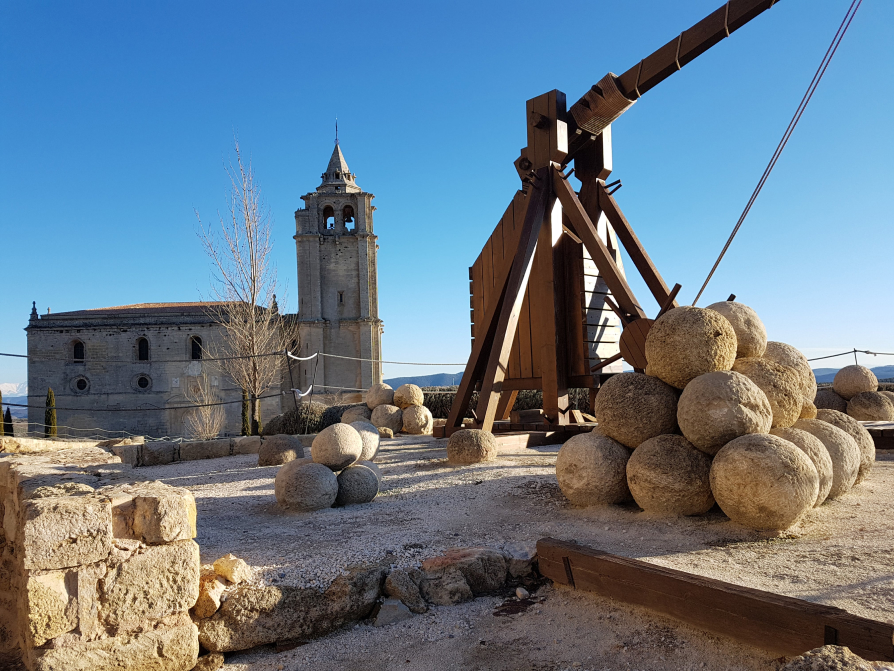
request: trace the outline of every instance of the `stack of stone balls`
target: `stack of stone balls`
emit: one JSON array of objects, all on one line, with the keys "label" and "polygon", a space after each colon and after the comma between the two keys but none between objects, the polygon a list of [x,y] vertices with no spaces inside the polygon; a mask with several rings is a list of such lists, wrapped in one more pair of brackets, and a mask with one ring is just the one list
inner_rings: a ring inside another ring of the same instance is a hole
[{"label": "stack of stone balls", "polygon": [[868,368],[857,365],[851,365],[843,368],[835,375],[831,389],[826,388],[819,391],[815,400],[816,407],[845,413],[859,421],[894,421],[894,392],[878,391],[878,381],[874,373]]},{"label": "stack of stone balls", "polygon": [[289,461],[280,468],[275,478],[275,495],[278,503],[284,508],[304,512],[339,506],[372,502],[378,493],[380,484],[380,471],[373,461],[379,448],[379,432],[370,422],[360,420],[349,424],[342,423],[331,425],[322,431],[314,438],[311,448],[311,457]]},{"label": "stack of stone balls", "polygon": [[387,428],[394,434],[401,432],[413,435],[429,435],[433,433],[433,417],[430,410],[423,406],[424,394],[419,386],[412,384],[405,384],[394,390],[386,383],[378,383],[371,386],[367,393],[367,406],[371,412],[368,416],[370,422],[378,428]]},{"label": "stack of stone balls", "polygon": [[874,442],[866,429],[850,415],[834,409],[816,409],[817,385],[805,356],[791,345],[767,340],[766,329],[754,310],[740,303],[728,301],[701,308],[686,306],[670,310],[653,323],[645,341],[646,373],[622,373],[609,378],[596,395],[594,412],[599,425],[590,433],[576,435],[561,447],[555,467],[561,490],[573,504],[584,506],[632,501],[649,513],[700,516],[716,504],[732,521],[754,529],[783,530],[793,525],[814,507],[841,496],[868,476],[874,461]]}]

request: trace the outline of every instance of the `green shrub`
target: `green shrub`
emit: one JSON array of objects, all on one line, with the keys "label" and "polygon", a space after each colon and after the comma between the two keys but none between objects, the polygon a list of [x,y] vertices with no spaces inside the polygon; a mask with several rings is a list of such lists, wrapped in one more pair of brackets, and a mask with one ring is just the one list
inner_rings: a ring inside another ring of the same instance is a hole
[{"label": "green shrub", "polygon": [[340,422],[342,415],[348,408],[367,405],[364,403],[354,403],[350,404],[340,404],[327,407],[323,413],[320,424],[320,430],[332,425]]},{"label": "green shrub", "polygon": [[301,403],[297,408],[277,416],[268,421],[262,435],[271,435],[286,434],[293,435],[318,433],[322,428],[322,418],[327,406],[317,402]]},{"label": "green shrub", "polygon": [[52,388],[48,388],[46,399],[45,422],[45,437],[57,437],[57,420],[55,404],[55,397]]},{"label": "green shrub", "polygon": [[[452,406],[458,387],[423,387],[424,398],[423,405],[431,411],[434,418],[446,419]],[[512,410],[530,410],[542,408],[542,390],[519,390]],[[569,389],[569,396],[570,407],[585,412],[589,412],[589,389]],[[464,418],[472,418],[472,411],[477,405],[479,396],[477,391],[472,394],[468,408],[464,414]]]},{"label": "green shrub", "polygon": [[4,432],[6,436],[14,437],[14,427],[10,409],[11,408],[7,407],[5,412],[4,421]]}]

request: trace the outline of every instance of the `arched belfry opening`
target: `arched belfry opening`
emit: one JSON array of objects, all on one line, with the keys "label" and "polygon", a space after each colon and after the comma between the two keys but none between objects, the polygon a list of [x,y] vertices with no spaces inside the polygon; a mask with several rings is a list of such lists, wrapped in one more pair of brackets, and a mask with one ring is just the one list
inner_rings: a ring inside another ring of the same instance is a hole
[{"label": "arched belfry opening", "polygon": [[333,230],[335,227],[335,214],[334,209],[331,205],[326,205],[323,210],[323,226],[325,230]]},{"label": "arched belfry opening", "polygon": [[350,228],[353,229],[355,228],[354,223],[354,211],[352,205],[346,205],[343,209],[343,221],[346,228],[351,224]]}]

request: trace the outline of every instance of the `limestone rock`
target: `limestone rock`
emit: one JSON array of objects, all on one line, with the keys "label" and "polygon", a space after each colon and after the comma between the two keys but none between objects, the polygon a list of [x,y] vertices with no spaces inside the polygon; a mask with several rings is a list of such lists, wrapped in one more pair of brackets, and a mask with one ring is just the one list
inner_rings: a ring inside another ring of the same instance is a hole
[{"label": "limestone rock", "polygon": [[792,443],[773,435],[761,434],[749,434],[733,440],[718,452],[713,461],[710,473],[711,489],[721,509],[734,522],[754,529],[783,530],[792,526],[813,506],[818,496],[819,482],[817,471],[809,457]]},{"label": "limestone rock", "polygon": [[728,442],[743,435],[768,432],[772,423],[772,410],[766,393],[746,376],[734,371],[718,371],[699,376],[692,380],[682,392],[677,407],[677,421],[684,436],[693,446],[709,455],[714,455]]},{"label": "limestone rock", "polygon": [[575,435],[564,443],[558,454],[556,462],[556,475],[560,489],[572,504],[579,506],[601,505],[621,502],[630,496],[626,476],[626,465],[631,453],[627,448],[607,436],[594,432]]},{"label": "limestone rock", "polygon": [[173,487],[157,481],[151,482],[115,485],[102,488],[97,491],[111,501],[112,511],[113,533],[115,538],[139,540],[148,544],[157,544],[190,539],[196,537],[196,509],[194,497],[188,489]]},{"label": "limestone rock", "polygon": [[769,341],[762,358],[794,369],[798,375],[801,382],[801,393],[808,400],[813,401],[817,392],[817,383],[815,377],[807,358],[796,348],[783,342]]},{"label": "limestone rock", "polygon": [[846,432],[836,426],[819,419],[796,421],[794,428],[804,430],[817,438],[824,444],[832,461],[833,473],[833,480],[827,499],[837,499],[851,489],[855,482],[858,474],[861,461],[861,451],[856,441]]},{"label": "limestone rock", "polygon": [[745,358],[736,360],[733,370],[750,378],[766,395],[772,411],[772,428],[782,428],[792,426],[798,419],[801,412],[803,399],[800,379],[795,369],[761,358]]},{"label": "limestone rock", "polygon": [[871,370],[863,366],[855,365],[850,365],[842,368],[836,374],[833,380],[833,391],[846,400],[850,400],[854,396],[862,392],[873,392],[878,390],[878,381],[876,376]]},{"label": "limestone rock", "polygon": [[392,429],[385,427],[377,427],[378,433],[380,438],[394,438],[394,433]]},{"label": "limestone rock", "polygon": [[225,582],[218,576],[214,570],[206,570],[201,572],[199,580],[199,595],[193,609],[193,614],[198,618],[203,619],[211,616],[220,608],[221,597],[227,586]]},{"label": "limestone rock", "polygon": [[386,598],[381,605],[374,621],[374,626],[378,627],[385,626],[409,619],[413,616],[407,605],[402,604],[400,600],[392,598]]},{"label": "limestone rock", "polygon": [[501,588],[505,583],[507,573],[506,560],[500,552],[489,548],[476,547],[450,550],[439,556],[427,559],[422,564],[423,573],[427,575],[455,569],[461,573],[473,594],[477,595],[492,592]]},{"label": "limestone rock", "polygon": [[603,384],[596,396],[594,414],[602,433],[632,449],[648,439],[658,435],[672,433],[677,429],[677,390],[655,377],[638,373],[621,373],[610,378]]},{"label": "limestone rock", "polygon": [[281,465],[304,457],[304,448],[301,439],[295,436],[281,434],[273,436],[267,436],[262,439],[258,454],[258,467]]},{"label": "limestone rock", "polygon": [[70,594],[66,585],[66,571],[54,571],[42,574],[32,574],[27,577],[25,590],[27,607],[27,633],[31,645],[37,647],[58,636],[74,629],[77,625],[77,605],[74,594]]},{"label": "limestone rock", "polygon": [[230,456],[231,448],[231,438],[220,439],[192,442],[185,442],[180,444],[179,451],[179,457],[181,461],[186,461],[226,457]]},{"label": "limestone rock", "polygon": [[314,438],[311,448],[311,456],[316,463],[329,467],[333,471],[340,471],[359,459],[363,450],[363,441],[356,429],[348,424],[338,423],[324,429]]},{"label": "limestone rock", "polygon": [[801,411],[799,415],[799,419],[811,419],[816,418],[817,412],[817,408],[812,401],[808,400],[807,398],[803,398]]},{"label": "limestone rock", "polygon": [[30,499],[35,499],[65,496],[75,496],[95,493],[95,489],[86,484],[75,482],[62,482],[51,485],[38,487],[29,493],[25,498]]},{"label": "limestone rock", "polygon": [[403,384],[394,391],[393,400],[393,404],[403,410],[413,406],[422,406],[424,399],[424,394],[419,386],[412,384]]},{"label": "limestone rock", "polygon": [[867,478],[875,464],[875,442],[869,431],[856,420],[843,412],[827,409],[817,410],[817,419],[827,422],[849,434],[855,441],[860,449],[861,456],[859,470],[854,485],[858,484]]},{"label": "limestone rock", "polygon": [[819,479],[819,486],[817,498],[813,506],[817,507],[825,501],[831,489],[833,480],[833,467],[831,458],[828,451],[820,440],[811,434],[800,429],[791,427],[774,429],[770,433],[790,442],[803,451],[812,461],[817,471]]},{"label": "limestone rock", "polygon": [[232,455],[259,454],[261,443],[261,436],[240,436],[232,439]]},{"label": "limestone rock", "polygon": [[734,301],[723,301],[706,306],[707,308],[718,312],[726,318],[732,326],[737,338],[736,358],[749,357],[759,357],[763,355],[767,347],[767,335],[765,327],[756,312],[748,306]]},{"label": "limestone rock", "polygon": [[889,421],[894,420],[894,406],[886,396],[878,392],[862,392],[854,395],[848,402],[847,409],[848,415],[859,421]]},{"label": "limestone rock", "polygon": [[372,461],[378,453],[380,437],[378,430],[370,421],[356,421],[351,423],[351,426],[357,431],[361,438],[362,444],[362,449],[358,461]]},{"label": "limestone rock", "polygon": [[510,576],[514,578],[521,578],[529,575],[533,572],[536,559],[536,547],[534,544],[514,543],[508,543],[503,546],[503,554],[507,561],[507,567]]},{"label": "limestone rock", "polygon": [[426,601],[435,605],[448,606],[470,601],[474,598],[472,591],[462,573],[457,568],[448,568],[431,574],[424,573],[419,585],[420,592]]},{"label": "limestone rock", "polygon": [[143,466],[150,466],[163,465],[172,463],[178,459],[178,444],[170,441],[151,441],[143,444],[141,452],[141,462]]},{"label": "limestone rock", "polygon": [[393,434],[399,433],[403,427],[402,410],[398,407],[394,405],[383,404],[376,406],[371,415],[371,423],[378,428],[386,428],[391,430]]},{"label": "limestone rock", "polygon": [[679,389],[683,389],[692,379],[706,373],[722,370],[730,370],[735,360],[737,348],[736,336],[733,328],[727,319],[715,311],[688,306],[682,306],[670,310],[654,322],[646,338],[645,353],[648,364],[645,372]]},{"label": "limestone rock", "polygon": [[275,477],[275,496],[278,504],[286,508],[303,512],[307,512],[331,507],[335,502],[338,492],[338,482],[335,474],[329,467],[316,463],[300,463],[294,460],[280,468]]},{"label": "limestone rock", "polygon": [[366,503],[373,501],[379,490],[379,478],[373,470],[365,466],[359,465],[353,465],[346,468],[337,475],[338,492],[336,497],[335,504],[341,506]]},{"label": "limestone rock", "polygon": [[413,613],[423,613],[427,611],[427,605],[421,594],[417,585],[406,571],[399,569],[395,569],[387,576],[385,583],[385,594],[393,598],[398,599],[410,609]]},{"label": "limestone rock", "polygon": [[383,405],[394,405],[393,400],[394,392],[390,385],[383,383],[376,383],[371,386],[367,392],[367,406],[372,410],[378,406]]},{"label": "limestone rock", "polygon": [[661,435],[647,440],[634,450],[626,466],[627,480],[632,495],[637,504],[645,511],[673,515],[699,515],[708,511],[715,503],[711,490],[709,478],[712,459],[706,454],[698,450],[681,435]]},{"label": "limestone rock", "polygon": [[225,656],[221,653],[209,653],[198,658],[196,664],[191,671],[217,671],[223,667],[225,663]]},{"label": "limestone rock", "polygon": [[814,403],[817,409],[829,409],[845,413],[847,412],[847,400],[841,397],[830,388],[824,388],[818,390]]},{"label": "limestone rock", "polygon": [[809,651],[788,661],[784,666],[780,667],[779,671],[872,671],[884,668],[867,662],[852,652],[847,647],[832,645],[825,645]]},{"label": "limestone rock", "polygon": [[237,584],[251,580],[253,576],[252,568],[242,559],[230,553],[217,559],[212,565],[216,574],[228,580],[230,583]]},{"label": "limestone rock", "polygon": [[496,460],[497,450],[496,439],[492,433],[477,429],[459,429],[448,438],[447,451],[448,462],[452,464],[472,464]]},{"label": "limestone rock", "polygon": [[412,405],[403,410],[402,416],[403,424],[403,431],[408,434],[415,435],[430,435],[433,431],[433,419],[431,411],[426,407],[419,405]]},{"label": "limestone rock", "polygon": [[93,563],[105,559],[111,550],[112,534],[112,522],[111,505],[108,500],[96,495],[55,497],[24,501],[22,506],[21,533],[22,560],[24,569],[57,569]]},{"label": "limestone rock", "polygon": [[361,421],[365,422],[369,422],[372,411],[366,404],[359,404],[348,408],[343,412],[340,420],[342,423],[351,424]]}]

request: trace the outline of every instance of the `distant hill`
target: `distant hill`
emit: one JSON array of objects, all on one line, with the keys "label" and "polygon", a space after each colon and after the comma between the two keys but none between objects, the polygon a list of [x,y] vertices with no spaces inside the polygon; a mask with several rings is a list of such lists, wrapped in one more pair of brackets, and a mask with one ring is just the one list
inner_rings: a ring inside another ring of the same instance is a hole
[{"label": "distant hill", "polygon": [[[6,403],[28,404],[28,396],[3,396],[3,403],[4,407],[3,410],[5,413]],[[26,418],[28,409],[24,407],[9,407],[11,416],[17,418]]]},{"label": "distant hill", "polygon": [[[831,368],[812,369],[818,383],[829,383],[833,382],[835,375],[839,369]],[[878,379],[885,379],[894,378],[894,365],[876,367],[871,369]]]},{"label": "distant hill", "polygon": [[462,370],[457,373],[453,374],[444,373],[420,376],[404,377],[385,379],[384,382],[395,389],[404,384],[414,384],[421,387],[444,386],[454,386],[459,385],[463,372]]}]

